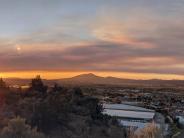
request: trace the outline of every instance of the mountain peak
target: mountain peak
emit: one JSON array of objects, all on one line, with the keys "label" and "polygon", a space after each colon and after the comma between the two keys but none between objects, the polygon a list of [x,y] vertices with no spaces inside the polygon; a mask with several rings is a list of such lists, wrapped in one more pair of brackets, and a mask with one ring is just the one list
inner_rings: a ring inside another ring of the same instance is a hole
[{"label": "mountain peak", "polygon": [[92,73],[87,73],[89,74],[83,74],[81,75],[90,76],[96,76],[96,75]]},{"label": "mountain peak", "polygon": [[87,73],[89,74],[83,74],[73,77],[76,78],[95,78],[100,77],[92,73]]}]

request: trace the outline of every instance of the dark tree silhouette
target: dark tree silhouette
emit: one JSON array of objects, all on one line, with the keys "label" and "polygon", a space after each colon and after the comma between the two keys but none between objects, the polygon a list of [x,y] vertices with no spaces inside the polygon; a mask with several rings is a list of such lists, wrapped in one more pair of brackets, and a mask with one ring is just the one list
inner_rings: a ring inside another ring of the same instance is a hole
[{"label": "dark tree silhouette", "polygon": [[0,81],[0,88],[6,88],[7,86],[4,80],[1,78]]},{"label": "dark tree silhouette", "polygon": [[45,93],[47,92],[47,86],[45,86],[39,74],[38,76],[35,77],[37,78],[32,79],[31,84],[31,88],[30,86],[31,90],[39,92],[44,94]]}]

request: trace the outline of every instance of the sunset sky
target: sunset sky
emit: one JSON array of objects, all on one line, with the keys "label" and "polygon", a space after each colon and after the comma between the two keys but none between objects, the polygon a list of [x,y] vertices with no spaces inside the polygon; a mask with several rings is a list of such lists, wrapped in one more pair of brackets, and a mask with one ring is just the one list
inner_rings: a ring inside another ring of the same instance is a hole
[{"label": "sunset sky", "polygon": [[48,79],[55,78],[64,78],[74,76],[83,73],[87,73],[91,72],[103,76],[113,76],[122,78],[145,79],[159,78],[162,79],[184,79],[184,0],[0,0],[0,77],[10,77],[29,78],[39,74]]}]

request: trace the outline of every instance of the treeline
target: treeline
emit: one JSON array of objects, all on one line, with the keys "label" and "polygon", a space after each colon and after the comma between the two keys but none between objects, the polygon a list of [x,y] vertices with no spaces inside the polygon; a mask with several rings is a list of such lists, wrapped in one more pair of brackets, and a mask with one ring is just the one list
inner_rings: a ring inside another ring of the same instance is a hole
[{"label": "treeline", "polygon": [[102,107],[98,99],[93,97],[85,96],[80,88],[68,88],[62,87],[56,84],[52,87],[49,87],[44,84],[39,75],[36,78],[32,80],[30,84],[30,88],[24,91],[20,92],[22,90],[13,91],[9,89],[5,82],[1,78],[0,83],[0,97],[1,101],[0,120],[0,137],[5,138],[116,138],[127,138],[126,132],[123,128],[119,126],[117,120],[108,116],[102,114]]}]

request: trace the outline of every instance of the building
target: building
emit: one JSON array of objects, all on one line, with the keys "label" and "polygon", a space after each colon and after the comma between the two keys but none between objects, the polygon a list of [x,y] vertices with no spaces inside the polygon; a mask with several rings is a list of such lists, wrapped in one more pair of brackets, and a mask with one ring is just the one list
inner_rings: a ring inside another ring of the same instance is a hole
[{"label": "building", "polygon": [[108,114],[106,115],[117,117],[117,118],[122,126],[129,128],[139,129],[143,128],[149,124],[153,122],[154,122],[155,112],[156,111],[140,107],[124,104],[103,104],[103,108],[104,108],[103,114]]}]

